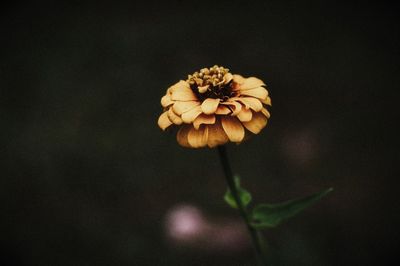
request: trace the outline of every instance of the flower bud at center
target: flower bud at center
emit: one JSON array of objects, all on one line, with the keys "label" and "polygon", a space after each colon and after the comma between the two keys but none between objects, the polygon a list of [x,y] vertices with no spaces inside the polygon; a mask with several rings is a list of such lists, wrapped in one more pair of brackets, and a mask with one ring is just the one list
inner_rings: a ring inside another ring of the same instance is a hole
[{"label": "flower bud at center", "polygon": [[221,66],[215,65],[209,68],[204,68],[199,71],[194,72],[192,75],[188,75],[187,81],[195,94],[202,100],[209,98],[219,98],[224,101],[236,95],[232,90],[231,83],[233,76],[229,71],[230,70]]}]

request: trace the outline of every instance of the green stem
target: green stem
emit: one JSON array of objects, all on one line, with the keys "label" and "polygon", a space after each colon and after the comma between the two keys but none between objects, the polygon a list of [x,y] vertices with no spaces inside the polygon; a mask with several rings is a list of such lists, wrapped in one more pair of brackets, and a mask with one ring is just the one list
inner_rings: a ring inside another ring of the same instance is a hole
[{"label": "green stem", "polygon": [[228,186],[235,201],[238,207],[239,212],[243,219],[251,236],[252,241],[258,258],[262,261],[263,265],[267,265],[265,257],[262,250],[262,246],[260,236],[257,230],[251,226],[249,216],[239,196],[235,183],[234,178],[229,162],[225,146],[218,146],[218,151],[221,162],[225,175]]}]

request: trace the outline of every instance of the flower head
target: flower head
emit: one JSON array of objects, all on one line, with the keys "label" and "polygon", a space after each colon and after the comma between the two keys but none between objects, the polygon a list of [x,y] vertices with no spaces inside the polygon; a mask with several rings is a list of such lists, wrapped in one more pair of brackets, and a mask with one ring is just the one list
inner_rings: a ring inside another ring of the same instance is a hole
[{"label": "flower head", "polygon": [[240,75],[230,73],[228,68],[216,66],[205,68],[188,76],[186,81],[180,81],[168,88],[166,95],[162,97],[161,104],[164,110],[158,120],[158,124],[162,130],[174,125],[178,126],[177,140],[179,144],[185,147],[198,148],[207,146],[211,148],[229,142],[241,143],[244,139],[246,134],[257,134],[265,127],[270,116],[266,106],[271,106],[271,99],[263,81],[254,77],[245,78]]}]

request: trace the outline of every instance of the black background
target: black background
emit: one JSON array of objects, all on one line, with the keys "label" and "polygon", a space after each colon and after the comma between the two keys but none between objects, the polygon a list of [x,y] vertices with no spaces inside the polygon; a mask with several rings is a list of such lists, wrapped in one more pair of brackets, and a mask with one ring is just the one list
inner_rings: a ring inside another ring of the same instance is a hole
[{"label": "black background", "polygon": [[335,192],[299,216],[264,234],[273,248],[275,265],[385,265],[397,253],[398,231],[398,153],[394,127],[398,122],[397,105],[399,45],[398,8],[386,2],[285,1],[189,2],[146,2],[137,3],[83,4],[20,3],[2,7],[1,14],[0,107],[1,167],[0,192],[2,261],[17,265],[254,265],[251,249],[231,253],[173,246],[166,239],[164,229],[165,213],[182,202],[196,206],[209,217],[238,219],[237,213],[226,206],[222,199],[226,187],[216,152],[210,149],[192,150],[178,147],[173,133],[164,133],[157,127],[157,118],[161,112],[160,99],[170,85],[203,67],[219,64],[245,76],[257,76],[267,83],[273,102],[271,121],[261,133],[244,144],[228,146],[234,170],[242,175],[243,185],[252,191],[255,202],[274,202],[309,194],[333,185]]}]

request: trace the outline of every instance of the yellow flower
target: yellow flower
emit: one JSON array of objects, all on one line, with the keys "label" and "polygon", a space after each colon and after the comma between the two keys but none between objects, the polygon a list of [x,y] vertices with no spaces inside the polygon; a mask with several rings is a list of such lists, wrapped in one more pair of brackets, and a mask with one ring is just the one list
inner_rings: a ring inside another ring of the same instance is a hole
[{"label": "yellow flower", "polygon": [[266,106],[271,106],[271,99],[263,81],[254,77],[245,78],[240,75],[230,73],[228,69],[216,65],[210,68],[204,68],[188,77],[186,81],[181,80],[169,88],[161,100],[164,111],[158,119],[158,124],[163,131],[172,125],[178,126],[177,140],[179,144],[185,147],[196,148],[208,146],[212,148],[230,142],[240,143],[244,140],[246,134],[257,134],[265,127],[270,116]]}]

